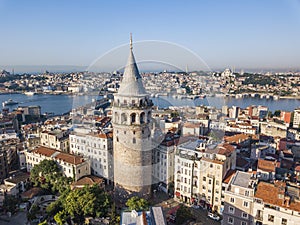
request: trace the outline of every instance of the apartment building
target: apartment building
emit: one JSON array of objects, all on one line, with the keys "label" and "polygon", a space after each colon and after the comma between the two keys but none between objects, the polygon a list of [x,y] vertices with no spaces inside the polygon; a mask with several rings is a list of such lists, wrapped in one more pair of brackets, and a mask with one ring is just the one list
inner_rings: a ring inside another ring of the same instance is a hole
[{"label": "apartment building", "polygon": [[295,187],[289,186],[285,183],[280,181],[275,181],[274,184],[268,183],[262,181],[258,183],[254,197],[253,212],[254,220],[254,224],[259,225],[269,225],[273,224],[284,225],[293,225],[300,224],[300,206],[299,191],[299,187]]},{"label": "apartment building", "polygon": [[174,198],[179,201],[187,203],[194,203],[194,201],[199,201],[198,196],[200,195],[199,190],[200,181],[199,179],[200,169],[201,151],[205,151],[206,143],[202,140],[192,140],[178,146],[175,156],[175,194]]},{"label": "apartment building", "polygon": [[73,154],[77,154],[89,159],[91,164],[91,171],[93,175],[100,176],[106,179],[107,183],[113,181],[113,137],[112,132],[105,133],[91,132],[89,129],[81,128],[80,129],[76,129],[71,133],[69,138],[70,140],[70,152]]},{"label": "apartment building", "polygon": [[293,128],[299,128],[300,126],[300,108],[294,110],[293,124]]},{"label": "apartment building", "polygon": [[153,158],[153,182],[158,184],[161,190],[167,193],[171,193],[172,192],[174,187],[170,187],[173,185],[174,179],[174,173],[175,157],[176,145],[178,144],[180,136],[176,134],[172,133],[167,133],[164,140],[154,149]]},{"label": "apartment building", "polygon": [[61,170],[65,176],[73,178],[75,181],[84,176],[92,174],[91,173],[91,171],[89,162],[81,156],[72,155],[67,153],[61,152],[54,149],[49,148],[41,146],[37,148],[37,149],[23,153],[26,155],[26,162],[27,170],[29,173],[31,169],[42,161],[46,159],[47,160],[54,160],[61,168]]},{"label": "apartment building", "polygon": [[253,224],[254,219],[252,211],[254,202],[254,188],[257,184],[257,180],[255,175],[247,172],[237,171],[230,181],[224,193],[224,207],[222,224],[227,225],[227,224],[248,225]]},{"label": "apartment building", "polygon": [[69,135],[67,131],[63,131],[59,129],[55,129],[51,131],[46,130],[42,131],[40,135],[40,144],[45,147],[56,149],[60,151],[67,152],[69,152]]},{"label": "apartment building", "polygon": [[198,203],[221,213],[223,211],[222,182],[228,172],[236,168],[236,154],[235,147],[225,143],[217,145],[218,144],[209,144],[202,140],[198,140],[194,141],[191,141],[178,146],[175,157],[175,200],[176,200],[188,203]]},{"label": "apartment building", "polygon": [[236,151],[235,147],[229,144],[224,143],[217,145],[212,145],[208,146],[202,154],[202,157],[200,163],[200,170],[199,179],[201,183],[199,186],[200,199],[206,203],[212,209],[221,213],[223,212],[224,207],[222,203],[224,199],[222,195],[222,182],[228,172],[236,168]]}]

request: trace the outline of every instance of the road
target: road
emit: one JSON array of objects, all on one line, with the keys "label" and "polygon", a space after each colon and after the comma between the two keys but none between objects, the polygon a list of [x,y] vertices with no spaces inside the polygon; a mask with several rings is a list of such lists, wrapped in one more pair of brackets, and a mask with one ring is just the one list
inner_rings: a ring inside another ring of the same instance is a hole
[{"label": "road", "polygon": [[200,225],[220,225],[221,223],[221,222],[210,219],[207,215],[207,210],[201,209],[202,208],[197,209],[191,208],[192,215],[193,214],[196,218],[196,223],[193,224],[197,225],[195,224]]},{"label": "road", "polygon": [[27,220],[26,215],[26,211],[22,211],[24,212],[19,212],[13,215],[9,218],[8,216],[1,216],[0,220],[0,224],[3,225],[26,225]]},{"label": "road", "polygon": [[[211,219],[207,216],[207,210],[205,210],[201,208],[198,209],[190,208],[191,209],[191,213],[195,216],[196,220],[195,222],[192,222],[189,224],[194,225],[219,225],[222,223],[219,221],[215,221]],[[177,202],[173,199],[167,199],[169,200],[162,201],[158,204],[155,206],[162,206],[165,216],[168,217],[168,212],[173,208],[174,208],[180,204],[181,203]]]}]

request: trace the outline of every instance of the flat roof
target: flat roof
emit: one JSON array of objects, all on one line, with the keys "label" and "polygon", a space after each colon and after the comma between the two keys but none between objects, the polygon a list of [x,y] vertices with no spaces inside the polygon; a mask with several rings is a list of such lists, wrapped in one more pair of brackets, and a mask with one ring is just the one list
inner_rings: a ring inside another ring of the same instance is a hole
[{"label": "flat roof", "polygon": [[242,187],[247,188],[249,187],[249,183],[251,180],[251,175],[252,177],[251,173],[239,171],[237,171],[233,179],[232,184],[238,186]]}]

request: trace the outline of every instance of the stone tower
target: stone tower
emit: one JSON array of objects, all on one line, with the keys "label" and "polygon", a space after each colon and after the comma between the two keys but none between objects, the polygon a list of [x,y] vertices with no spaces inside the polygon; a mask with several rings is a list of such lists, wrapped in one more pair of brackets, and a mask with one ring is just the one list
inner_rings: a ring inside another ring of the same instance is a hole
[{"label": "stone tower", "polygon": [[130,49],[128,61],[124,71],[123,77],[117,95],[115,93],[112,111],[113,111],[113,128],[114,138],[113,142],[114,146],[114,178],[115,190],[118,198],[125,199],[131,196],[135,195],[146,198],[150,197],[152,180],[152,159],[151,136],[151,108],[153,104],[145,90],[135,60],[133,53],[132,38],[130,38]]}]

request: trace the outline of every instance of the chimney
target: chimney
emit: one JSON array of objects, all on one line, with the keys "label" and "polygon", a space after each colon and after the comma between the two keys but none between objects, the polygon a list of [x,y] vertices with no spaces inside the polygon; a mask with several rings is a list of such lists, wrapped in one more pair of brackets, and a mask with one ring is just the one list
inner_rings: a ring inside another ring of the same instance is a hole
[{"label": "chimney", "polygon": [[291,206],[290,205],[290,199],[291,201],[290,196],[285,196],[284,200],[285,204],[283,204],[287,207]]}]

